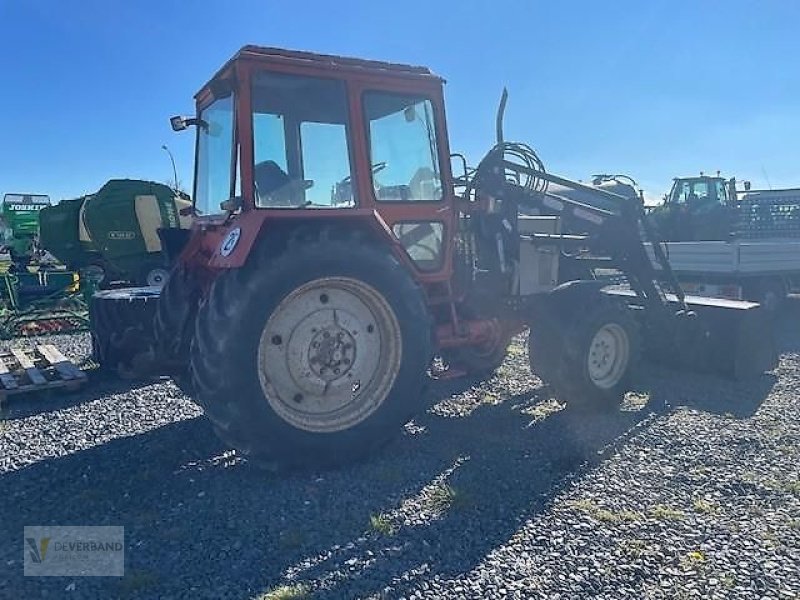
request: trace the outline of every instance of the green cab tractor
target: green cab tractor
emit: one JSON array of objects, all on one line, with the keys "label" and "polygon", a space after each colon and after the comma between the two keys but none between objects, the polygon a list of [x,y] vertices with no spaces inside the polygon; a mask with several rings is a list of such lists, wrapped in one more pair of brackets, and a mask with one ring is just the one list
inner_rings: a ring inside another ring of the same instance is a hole
[{"label": "green cab tractor", "polygon": [[108,181],[97,193],[64,201],[41,211],[41,246],[72,270],[92,274],[93,278],[105,286],[117,283],[154,286],[162,286],[168,276],[159,235],[159,229],[185,229],[189,227],[191,202],[183,195],[163,184],[144,180],[115,179]]},{"label": "green cab tractor", "polygon": [[670,192],[666,195],[663,204],[650,209],[650,218],[663,240],[676,242],[783,239],[796,239],[800,237],[800,189],[759,190],[752,189],[749,181],[743,181],[743,189],[737,189],[736,178],[725,179],[718,174],[710,177],[701,172],[699,176],[674,178]]},{"label": "green cab tractor", "polygon": [[48,195],[20,193],[8,193],[4,195],[3,202],[1,207],[3,227],[3,245],[9,255],[11,260],[18,268],[27,265],[36,250],[37,241],[39,234],[39,212],[52,204]]},{"label": "green cab tractor", "polygon": [[664,241],[727,240],[736,221],[736,179],[727,180],[720,176],[709,176],[702,173],[698,176],[674,178],[670,192],[665,197],[662,204],[651,209],[650,216]]}]

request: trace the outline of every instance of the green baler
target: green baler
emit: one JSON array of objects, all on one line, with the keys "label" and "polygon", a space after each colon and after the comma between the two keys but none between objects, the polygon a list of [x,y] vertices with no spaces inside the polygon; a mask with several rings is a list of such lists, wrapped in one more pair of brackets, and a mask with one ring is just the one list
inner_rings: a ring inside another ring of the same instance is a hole
[{"label": "green baler", "polygon": [[191,203],[164,184],[149,181],[116,179],[108,181],[97,193],[70,200],[64,200],[56,205],[42,210],[40,214],[40,245],[72,270],[101,269],[106,283],[117,281],[143,285],[162,285],[167,274],[162,254],[158,228],[189,228],[190,214],[181,215],[182,209],[190,207]]}]

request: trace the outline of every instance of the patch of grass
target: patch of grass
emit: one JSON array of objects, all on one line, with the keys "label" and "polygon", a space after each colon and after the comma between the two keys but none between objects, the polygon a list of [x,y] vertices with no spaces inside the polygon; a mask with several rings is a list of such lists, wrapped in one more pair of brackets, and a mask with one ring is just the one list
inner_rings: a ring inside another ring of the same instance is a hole
[{"label": "patch of grass", "polygon": [[734,588],[737,582],[735,574],[729,573],[723,576],[720,581],[722,586],[727,589],[731,589]]},{"label": "patch of grass", "polygon": [[800,519],[790,519],[788,522],[788,527],[793,530],[800,530]]},{"label": "patch of grass", "polygon": [[296,529],[288,529],[290,530],[282,531],[279,535],[278,542],[281,548],[289,550],[297,549],[304,544],[306,537],[303,531]]},{"label": "patch of grass", "polygon": [[536,422],[540,421],[564,409],[566,405],[554,398],[552,398],[538,403],[521,411],[522,413],[533,417],[533,421]]},{"label": "patch of grass", "polygon": [[633,511],[623,510],[612,511],[601,507],[590,500],[582,499],[575,501],[571,501],[566,504],[574,509],[585,513],[594,519],[601,522],[616,524],[627,521],[633,521],[639,518],[639,514]]},{"label": "patch of grass", "polygon": [[682,520],[685,516],[684,512],[666,505],[660,504],[651,508],[649,511],[650,516],[660,520]]},{"label": "patch of grass", "polygon": [[716,514],[719,510],[719,506],[712,502],[703,498],[698,497],[693,500],[693,509],[697,512],[708,514]]},{"label": "patch of grass", "polygon": [[448,484],[444,484],[435,488],[432,492],[429,498],[429,503],[432,509],[439,511],[443,511],[453,507],[453,509],[466,508],[472,504],[472,500],[468,493],[460,489]]},{"label": "patch of grass", "polygon": [[696,550],[688,553],[681,558],[680,565],[684,571],[696,571],[704,568],[706,560],[706,556],[702,551]]},{"label": "patch of grass", "polygon": [[385,464],[376,468],[375,476],[378,480],[389,483],[397,482],[403,480],[403,472],[398,466],[391,464]]},{"label": "patch of grass", "polygon": [[650,546],[645,540],[633,539],[624,539],[619,542],[619,546],[623,553],[632,558],[638,558],[644,555],[649,550]]},{"label": "patch of grass", "polygon": [[257,596],[255,600],[304,600],[310,598],[310,590],[306,585],[300,584],[294,584],[292,585],[282,585]]},{"label": "patch of grass", "polygon": [[524,346],[520,344],[515,344],[510,345],[507,350],[507,355],[512,356],[522,356],[528,354]]},{"label": "patch of grass", "polygon": [[390,517],[384,514],[370,515],[370,527],[375,531],[386,536],[392,536],[395,532],[395,527],[390,518]]},{"label": "patch of grass", "polygon": [[789,492],[796,495],[800,495],[800,480],[794,480],[782,484],[781,487],[784,491]]},{"label": "patch of grass", "polygon": [[120,596],[124,598],[135,596],[141,596],[143,591],[153,586],[158,583],[160,579],[157,573],[150,571],[137,569],[133,569],[127,571],[122,579],[119,580]]},{"label": "patch of grass", "polygon": [[499,397],[495,394],[487,393],[482,396],[481,402],[485,404],[494,405],[500,404],[502,402]]}]

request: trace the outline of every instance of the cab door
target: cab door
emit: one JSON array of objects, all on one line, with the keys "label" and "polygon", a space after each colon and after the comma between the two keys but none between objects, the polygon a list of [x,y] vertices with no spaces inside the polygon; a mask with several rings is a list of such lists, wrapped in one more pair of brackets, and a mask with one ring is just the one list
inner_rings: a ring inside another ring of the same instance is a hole
[{"label": "cab door", "polygon": [[355,105],[359,127],[353,129],[361,138],[358,176],[362,206],[370,206],[378,212],[397,238],[415,267],[421,280],[440,281],[450,277],[452,263],[450,239],[456,222],[453,207],[452,182],[442,104],[441,87],[430,82],[399,82],[395,86],[373,85],[366,82],[355,85]]}]

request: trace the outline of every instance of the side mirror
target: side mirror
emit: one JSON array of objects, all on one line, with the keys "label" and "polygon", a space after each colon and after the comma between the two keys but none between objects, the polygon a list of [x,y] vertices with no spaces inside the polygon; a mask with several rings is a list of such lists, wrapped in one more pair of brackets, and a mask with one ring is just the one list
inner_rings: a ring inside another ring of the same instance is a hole
[{"label": "side mirror", "polygon": [[207,132],[209,128],[209,124],[205,121],[199,118],[185,117],[177,115],[170,118],[170,124],[173,131],[177,132],[185,130],[190,126],[199,126]]},{"label": "side mirror", "polygon": [[406,122],[411,123],[416,120],[417,117],[415,108],[412,104],[404,109],[404,117]]},{"label": "side mirror", "polygon": [[185,118],[179,115],[170,117],[170,124],[173,131],[177,132],[185,130],[188,126]]}]

